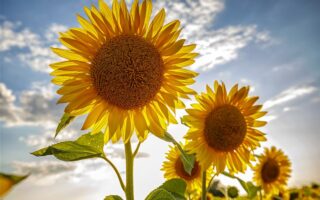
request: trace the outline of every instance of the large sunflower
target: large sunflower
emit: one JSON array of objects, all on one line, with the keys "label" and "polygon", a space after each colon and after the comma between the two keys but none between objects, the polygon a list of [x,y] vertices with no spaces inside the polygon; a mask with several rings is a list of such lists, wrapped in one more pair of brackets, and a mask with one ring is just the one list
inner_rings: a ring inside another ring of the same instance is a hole
[{"label": "large sunflower", "polygon": [[68,103],[65,109],[66,113],[74,116],[88,114],[82,129],[91,129],[93,134],[103,130],[105,134],[105,141],[117,141],[121,138],[126,142],[130,139],[133,132],[135,131],[140,141],[145,139],[149,131],[157,135],[162,135],[169,123],[177,123],[173,114],[176,108],[183,108],[184,104],[179,98],[188,98],[188,94],[196,94],[187,86],[194,83],[195,72],[185,69],[185,67],[191,65],[198,54],[193,52],[195,44],[185,45],[185,39],[178,39],[181,30],[180,22],[176,20],[164,25],[165,15],[164,9],[160,10],[151,22],[152,0],[145,0],[139,5],[138,0],[133,1],[130,12],[124,0],[114,0],[111,9],[103,0],[99,0],[99,10],[95,6],[83,8],[89,19],[78,16],[81,28],[72,28],[61,34],[60,42],[69,49],[51,48],[55,53],[67,60],[49,65],[55,70],[50,74],[54,76],[52,82],[62,87],[56,92],[62,96],[58,103]]},{"label": "large sunflower", "polygon": [[[181,154],[177,147],[176,146],[172,146],[167,154],[166,158],[167,160],[163,162],[163,166],[161,170],[164,171],[164,177],[168,180],[175,178],[178,178],[182,179],[186,182],[187,186],[187,192],[191,194],[201,189],[202,171],[201,167],[197,161],[195,161],[194,166],[194,167],[191,172],[191,174],[189,174],[185,171],[181,158]],[[207,182],[209,182],[211,177],[208,173],[207,178]]]},{"label": "large sunflower", "polygon": [[216,80],[214,86],[214,91],[207,85],[207,92],[197,96],[196,98],[199,103],[191,105],[194,108],[186,110],[189,115],[184,116],[183,120],[190,128],[185,137],[188,141],[186,148],[191,153],[196,153],[196,157],[200,164],[205,169],[212,165],[218,174],[227,166],[230,172],[244,172],[248,163],[252,157],[252,150],[260,146],[260,141],[265,141],[266,139],[263,133],[255,128],[265,126],[266,122],[256,120],[266,114],[266,112],[260,111],[263,105],[253,105],[259,99],[256,96],[252,97],[248,97],[249,87],[243,87],[239,89],[237,84],[227,93],[224,83],[219,84]]},{"label": "large sunflower", "polygon": [[285,188],[287,184],[288,178],[290,177],[291,169],[291,164],[287,156],[283,152],[283,151],[273,146],[269,149],[265,148],[264,153],[259,158],[259,162],[254,168],[254,175],[253,179],[258,185],[262,187],[266,194],[277,194]]}]

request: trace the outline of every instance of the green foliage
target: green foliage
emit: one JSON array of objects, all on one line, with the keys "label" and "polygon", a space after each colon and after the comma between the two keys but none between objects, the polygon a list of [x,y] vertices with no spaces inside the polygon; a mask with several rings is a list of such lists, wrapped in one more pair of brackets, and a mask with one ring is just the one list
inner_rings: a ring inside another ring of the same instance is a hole
[{"label": "green foliage", "polygon": [[208,193],[210,193],[215,197],[219,197],[224,198],[225,196],[224,192],[223,192],[224,190],[225,189],[220,186],[220,181],[216,180],[215,180],[213,181],[212,181],[208,187]]},{"label": "green foliage", "polygon": [[168,200],[186,200],[185,196],[186,186],[186,182],[181,179],[171,179],[162,184],[161,186],[154,190],[147,196],[146,200],[161,200],[159,199]]},{"label": "green foliage", "polygon": [[246,191],[247,195],[248,198],[251,199],[255,198],[257,195],[259,190],[260,192],[261,188],[262,187],[258,187],[256,186],[251,182],[246,182],[239,178],[226,172],[221,173],[228,177],[235,179],[237,179],[245,191]]},{"label": "green foliage", "polygon": [[89,133],[83,135],[76,140],[74,141],[67,141],[58,143],[45,148],[43,148],[32,153],[33,155],[38,156],[43,156],[52,155],[56,157],[57,159],[65,161],[74,161],[91,158],[99,157],[103,157],[104,155],[103,149],[104,143],[103,137],[105,136],[101,132],[96,134],[92,135]]},{"label": "green foliage", "polygon": [[239,193],[238,189],[236,187],[232,186],[227,189],[227,193],[230,198],[234,198],[238,197]]},{"label": "green foliage", "polygon": [[159,188],[154,190],[147,196],[148,197],[144,200],[175,200],[175,197],[169,192],[164,189]]},{"label": "green foliage", "polygon": [[179,150],[181,154],[182,162],[185,170],[190,176],[192,171],[192,170],[194,166],[195,160],[195,155],[191,154],[187,154],[182,148],[180,144],[174,139],[172,135],[167,132],[165,132],[164,136],[159,139],[161,139],[165,141],[173,143]]},{"label": "green foliage", "polygon": [[59,133],[59,132],[70,124],[75,118],[75,116],[72,116],[67,113],[64,113],[64,114],[61,118],[59,123],[56,129],[55,138]]},{"label": "green foliage", "polygon": [[123,200],[120,196],[116,195],[110,195],[108,196],[107,196],[103,199],[106,200]]},{"label": "green foliage", "polygon": [[13,182],[13,184],[17,184],[27,178],[29,175],[22,176],[13,174],[8,174],[0,172],[0,178],[8,179],[9,180]]}]

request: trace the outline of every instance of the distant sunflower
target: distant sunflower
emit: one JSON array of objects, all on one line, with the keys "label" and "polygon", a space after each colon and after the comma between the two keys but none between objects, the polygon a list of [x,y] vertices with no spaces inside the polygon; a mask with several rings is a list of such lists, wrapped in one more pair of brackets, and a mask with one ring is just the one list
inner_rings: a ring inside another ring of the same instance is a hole
[{"label": "distant sunflower", "polygon": [[13,181],[4,176],[1,176],[0,174],[0,197],[3,197],[6,193],[10,191],[10,190],[14,184]]},{"label": "distant sunflower", "polygon": [[126,143],[135,131],[139,140],[142,141],[146,138],[149,131],[159,136],[163,134],[169,123],[178,123],[173,115],[176,108],[183,108],[184,105],[180,98],[188,98],[188,95],[196,93],[187,86],[194,83],[195,72],[185,69],[185,67],[191,65],[198,54],[193,52],[195,44],[185,45],[185,39],[178,39],[181,31],[179,19],[164,25],[165,15],[164,9],[160,10],[151,22],[152,0],[145,0],[139,5],[138,0],[133,1],[130,12],[124,0],[114,0],[111,9],[103,0],[99,0],[99,11],[93,4],[91,8],[84,7],[88,20],[78,15],[78,20],[82,28],[72,28],[61,34],[60,42],[69,49],[51,48],[55,53],[68,60],[49,65],[55,70],[50,74],[54,77],[52,82],[62,87],[56,92],[62,96],[58,103],[68,103],[65,109],[66,113],[74,116],[88,114],[82,129],[91,129],[93,134],[104,130],[106,143],[111,139],[115,142],[122,138]]},{"label": "distant sunflower", "polygon": [[[219,200],[220,198],[212,196],[214,195],[209,192],[207,192],[206,197],[207,197],[206,200]],[[190,198],[191,199],[197,200],[201,200],[201,189],[200,191]]]},{"label": "distant sunflower", "polygon": [[254,168],[254,175],[253,179],[257,184],[262,187],[266,194],[279,194],[279,192],[283,191],[287,184],[288,178],[290,177],[291,169],[291,164],[287,156],[279,148],[279,150],[274,147],[270,149],[265,148],[264,153],[259,158],[259,162]]},{"label": "distant sunflower", "polygon": [[[197,191],[201,189],[202,171],[201,167],[197,161],[195,161],[191,174],[189,174],[185,171],[181,158],[181,154],[177,147],[173,146],[174,147],[170,147],[170,149],[166,157],[167,160],[163,162],[163,166],[161,170],[164,171],[164,177],[168,180],[175,178],[179,178],[184,180],[186,182],[187,186],[187,191],[188,193],[192,193]],[[207,182],[209,182],[211,177],[207,174]]]},{"label": "distant sunflower", "polygon": [[259,97],[248,97],[249,87],[243,87],[239,89],[237,84],[227,93],[224,83],[220,84],[215,80],[214,87],[214,91],[207,85],[207,93],[203,93],[196,97],[198,104],[192,104],[193,109],[185,109],[189,115],[184,116],[183,120],[190,128],[185,137],[188,141],[186,148],[190,153],[195,153],[196,157],[200,164],[205,169],[213,165],[217,173],[222,172],[227,165],[230,172],[244,172],[248,163],[252,157],[252,150],[260,146],[260,142],[266,140],[264,134],[255,128],[265,126],[266,122],[256,120],[266,114],[266,112],[260,111],[263,105],[253,105]]}]

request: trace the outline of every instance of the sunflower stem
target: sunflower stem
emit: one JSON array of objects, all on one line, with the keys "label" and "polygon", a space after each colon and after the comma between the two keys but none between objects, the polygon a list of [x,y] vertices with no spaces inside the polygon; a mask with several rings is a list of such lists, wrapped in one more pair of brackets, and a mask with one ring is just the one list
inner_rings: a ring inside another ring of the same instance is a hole
[{"label": "sunflower stem", "polygon": [[120,174],[118,170],[114,164],[113,164],[111,160],[110,160],[105,156],[101,157],[107,162],[108,162],[115,172],[117,176],[121,186],[122,190],[124,191],[126,190],[125,187],[124,183]]},{"label": "sunflower stem", "polygon": [[133,171],[134,157],[132,153],[131,143],[130,139],[126,144],[125,142],[125,149],[126,167],[126,191],[125,189],[126,200],[134,200],[134,195],[133,178]]},{"label": "sunflower stem", "polygon": [[260,200],[262,200],[262,193],[260,188],[259,193]]},{"label": "sunflower stem", "polygon": [[138,153],[141,143],[140,140],[136,147],[135,151],[134,151],[133,155],[134,159]]},{"label": "sunflower stem", "polygon": [[207,190],[208,192],[209,188],[211,185],[216,175],[215,173],[211,178],[209,182],[208,183]]},{"label": "sunflower stem", "polygon": [[207,196],[206,198],[207,191],[206,184],[206,171],[203,171],[202,176],[202,195],[201,200],[206,200]]}]

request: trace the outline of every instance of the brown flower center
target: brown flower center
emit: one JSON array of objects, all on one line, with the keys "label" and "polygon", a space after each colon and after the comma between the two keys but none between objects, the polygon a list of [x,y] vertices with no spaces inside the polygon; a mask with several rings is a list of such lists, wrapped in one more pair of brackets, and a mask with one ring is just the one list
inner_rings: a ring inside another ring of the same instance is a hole
[{"label": "brown flower center", "polygon": [[141,37],[132,35],[121,35],[113,38],[106,42],[100,49],[93,60],[90,72],[94,87],[99,95],[109,103],[124,109],[132,109],[143,106],[152,100],[160,89],[162,84],[164,67],[162,58],[155,46]]},{"label": "brown flower center", "polygon": [[185,170],[183,164],[181,160],[181,156],[176,160],[175,167],[175,168],[177,175],[186,180],[192,180],[197,177],[199,176],[200,171],[200,167],[198,162],[196,161],[195,160],[194,166],[191,172],[191,174],[188,174]]},{"label": "brown flower center", "polygon": [[278,164],[275,160],[271,159],[269,159],[263,164],[261,172],[262,178],[265,183],[270,183],[276,181],[280,173],[280,168]]},{"label": "brown flower center", "polygon": [[210,112],[206,118],[205,123],[204,135],[207,142],[211,147],[218,151],[222,151],[224,152],[231,151],[235,149],[242,144],[246,134],[247,125],[244,117],[240,111],[235,107],[231,105],[224,105],[217,108]]}]

